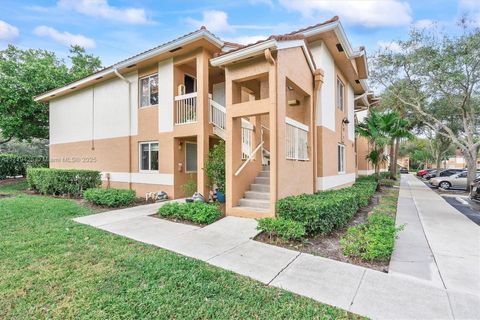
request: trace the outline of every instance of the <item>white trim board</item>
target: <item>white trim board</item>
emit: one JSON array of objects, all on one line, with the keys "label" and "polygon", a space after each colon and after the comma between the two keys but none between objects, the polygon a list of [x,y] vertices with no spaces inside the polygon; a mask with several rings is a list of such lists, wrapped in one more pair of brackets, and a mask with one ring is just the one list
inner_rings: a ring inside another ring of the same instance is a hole
[{"label": "white trim board", "polygon": [[368,170],[358,170],[357,173],[359,175],[370,175],[374,173],[374,170],[372,169]]},{"label": "white trim board", "polygon": [[107,181],[106,177],[106,173],[110,173],[110,182],[126,182],[150,184],[167,185],[174,185],[174,179],[173,174],[151,173],[139,173],[117,172],[102,172],[102,181]]},{"label": "white trim board", "polygon": [[347,184],[355,182],[356,177],[356,173],[350,173],[348,174],[342,174],[330,176],[322,177],[317,177],[317,189],[318,191],[322,191],[326,190]]}]

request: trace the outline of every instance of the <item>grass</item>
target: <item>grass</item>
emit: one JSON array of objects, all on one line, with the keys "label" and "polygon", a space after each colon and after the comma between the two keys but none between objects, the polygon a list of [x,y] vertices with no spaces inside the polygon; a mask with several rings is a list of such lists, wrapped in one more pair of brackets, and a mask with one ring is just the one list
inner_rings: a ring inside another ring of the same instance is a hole
[{"label": "grass", "polygon": [[384,193],[380,199],[378,204],[374,207],[370,213],[370,214],[377,213],[383,213],[395,217],[397,209],[399,190],[398,188],[383,188],[384,192]]},{"label": "grass", "polygon": [[95,319],[155,318],[160,319],[300,319],[348,319],[359,317],[345,311],[265,285],[189,258],[73,222],[73,217],[91,213],[90,209],[80,206],[72,200],[26,195],[19,192],[25,185],[0,185],[0,193],[16,193],[13,197],[0,199],[0,319],[34,318]]}]

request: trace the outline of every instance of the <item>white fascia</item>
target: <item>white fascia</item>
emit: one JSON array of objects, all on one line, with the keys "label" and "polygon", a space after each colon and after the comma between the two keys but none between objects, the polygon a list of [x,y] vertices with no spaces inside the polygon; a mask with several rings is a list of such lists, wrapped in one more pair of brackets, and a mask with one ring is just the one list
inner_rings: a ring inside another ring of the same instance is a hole
[{"label": "white fascia", "polygon": [[304,40],[295,40],[279,41],[272,39],[264,42],[241,49],[231,53],[227,53],[219,57],[214,58],[210,60],[211,66],[220,66],[224,65],[240,60],[259,55],[263,54],[265,49],[274,49],[278,50],[299,47],[303,48],[304,54],[311,69],[313,73],[316,68]]},{"label": "white fascia", "polygon": [[275,48],[277,46],[277,42],[275,39],[271,39],[242,49],[240,49],[231,53],[227,53],[221,56],[211,59],[210,62],[212,66],[221,66],[239,60],[258,55],[263,53],[265,49]]},{"label": "white fascia", "polygon": [[220,48],[224,45],[223,41],[217,38],[207,30],[199,30],[189,35],[182,37],[179,39],[165,44],[157,48],[138,55],[119,63],[115,64],[100,72],[93,74],[92,75],[69,84],[65,86],[35,97],[34,101],[40,101],[44,99],[64,92],[77,86],[85,84],[98,78],[113,74],[115,69],[120,69],[139,62],[169,51],[178,47],[199,39],[203,38]]}]

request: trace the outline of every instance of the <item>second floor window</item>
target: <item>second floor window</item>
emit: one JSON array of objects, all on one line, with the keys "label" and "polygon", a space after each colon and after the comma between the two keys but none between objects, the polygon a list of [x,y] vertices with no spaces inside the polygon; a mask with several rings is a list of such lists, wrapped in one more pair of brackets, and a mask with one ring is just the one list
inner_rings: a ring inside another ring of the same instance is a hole
[{"label": "second floor window", "polygon": [[344,85],[342,81],[338,78],[337,79],[337,106],[342,112],[344,109]]},{"label": "second floor window", "polygon": [[158,73],[150,76],[140,79],[140,106],[143,107],[150,106],[158,104]]}]

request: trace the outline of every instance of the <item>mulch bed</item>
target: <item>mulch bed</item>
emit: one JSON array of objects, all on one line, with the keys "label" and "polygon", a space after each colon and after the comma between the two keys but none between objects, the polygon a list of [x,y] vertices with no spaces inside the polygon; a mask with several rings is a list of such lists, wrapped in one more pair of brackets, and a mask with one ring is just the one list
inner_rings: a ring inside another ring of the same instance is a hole
[{"label": "mulch bed", "polygon": [[15,183],[24,181],[26,179],[24,178],[9,178],[5,179],[0,179],[0,185],[6,185]]},{"label": "mulch bed", "polygon": [[325,235],[318,235],[304,239],[303,241],[290,241],[286,242],[280,239],[270,239],[268,235],[262,233],[256,236],[255,240],[310,254],[316,255],[335,260],[357,265],[384,272],[388,272],[389,261],[382,261],[366,262],[344,256],[340,247],[340,238],[346,233],[348,228],[365,222],[369,212],[378,204],[379,200],[385,193],[384,191],[379,191],[374,196],[368,206],[360,209],[349,223],[344,228],[336,230],[329,234]]}]

